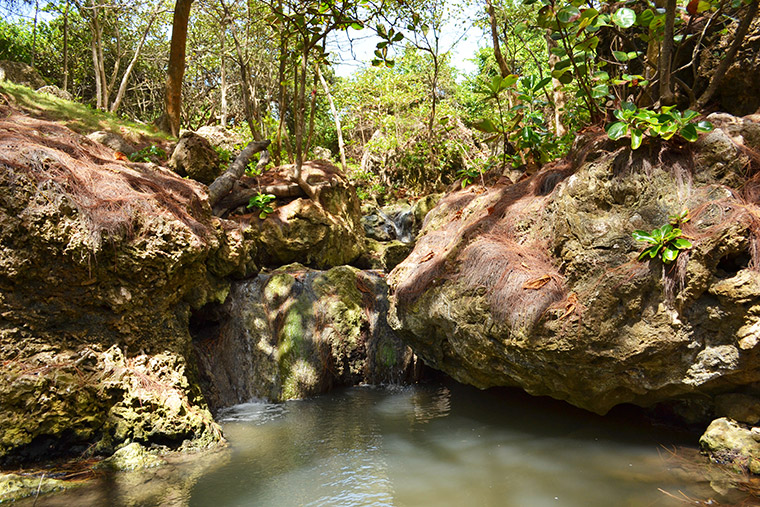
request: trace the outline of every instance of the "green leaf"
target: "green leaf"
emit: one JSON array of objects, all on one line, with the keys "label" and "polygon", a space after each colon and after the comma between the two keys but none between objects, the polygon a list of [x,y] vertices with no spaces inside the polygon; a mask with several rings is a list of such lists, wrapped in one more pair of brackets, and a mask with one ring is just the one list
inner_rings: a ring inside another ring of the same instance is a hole
[{"label": "green leaf", "polygon": [[646,9],[637,16],[637,22],[640,26],[644,27],[648,27],[654,18],[654,12],[650,9]]},{"label": "green leaf", "polygon": [[589,51],[596,48],[599,42],[599,39],[596,35],[587,39],[576,46],[576,49],[580,51]]},{"label": "green leaf", "polygon": [[714,127],[710,122],[706,120],[701,120],[703,121],[699,121],[695,126],[695,129],[699,132],[708,132],[712,131]]},{"label": "green leaf", "polygon": [[636,13],[632,9],[623,7],[617,10],[612,16],[612,20],[614,23],[622,28],[629,28],[635,24],[636,20]]},{"label": "green leaf", "polygon": [[556,15],[557,19],[560,23],[566,24],[570,22],[576,18],[580,15],[580,11],[576,7],[571,5],[567,5],[559,10]]},{"label": "green leaf", "polygon": [[349,26],[354,29],[356,30],[360,30],[364,28],[363,24],[362,23],[358,21],[353,21]]},{"label": "green leaf", "polygon": [[639,129],[631,129],[631,148],[634,150],[638,149],[641,145],[643,141],[643,132]]},{"label": "green leaf", "polygon": [[484,119],[473,124],[474,128],[482,132],[489,133],[493,133],[497,132],[496,126],[488,119]]},{"label": "green leaf", "polygon": [[680,250],[684,250],[685,249],[690,248],[694,245],[688,240],[684,238],[677,238],[672,242],[672,246]]},{"label": "green leaf", "polygon": [[404,39],[404,35],[403,34],[399,32],[392,38],[392,42],[399,42]]},{"label": "green leaf", "polygon": [[610,139],[615,140],[619,139],[628,133],[628,125],[623,122],[616,122],[607,126],[606,129],[607,134]]},{"label": "green leaf", "polygon": [[664,263],[668,264],[676,259],[678,255],[679,251],[675,249],[668,247],[664,247],[662,254],[662,259]]},{"label": "green leaf", "polygon": [[628,52],[627,55],[629,61],[632,60],[636,59],[639,55],[639,53],[635,51],[630,51],[632,52]]},{"label": "green leaf", "polygon": [[557,46],[550,48],[551,53],[557,56],[562,57],[566,56],[566,51],[563,47]]},{"label": "green leaf", "polygon": [[552,79],[551,77],[545,77],[536,84],[532,89],[534,91],[538,91],[540,90],[550,83]]},{"label": "green leaf", "polygon": [[682,117],[684,121],[688,121],[698,116],[698,112],[691,110],[687,110],[682,113]]},{"label": "green leaf", "polygon": [[656,241],[648,232],[641,230],[636,230],[632,233],[632,237],[636,240],[639,241],[646,241],[652,243],[656,243]]},{"label": "green leaf", "polygon": [[592,88],[592,97],[597,99],[605,97],[609,92],[609,90],[608,85],[604,84],[600,84],[595,86]]},{"label": "green leaf", "polygon": [[625,62],[629,60],[628,55],[626,52],[620,51],[612,51],[614,58],[620,62]]},{"label": "green leaf", "polygon": [[695,142],[698,138],[698,133],[695,124],[689,124],[680,129],[679,133],[684,139],[690,142]]}]

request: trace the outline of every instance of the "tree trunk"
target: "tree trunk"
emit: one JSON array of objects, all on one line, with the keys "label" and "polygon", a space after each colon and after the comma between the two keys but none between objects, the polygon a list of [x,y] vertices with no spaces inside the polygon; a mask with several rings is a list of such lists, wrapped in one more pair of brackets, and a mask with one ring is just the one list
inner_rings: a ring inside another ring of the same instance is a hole
[{"label": "tree trunk", "polygon": [[249,160],[252,155],[258,152],[266,150],[272,141],[267,140],[263,141],[252,141],[246,147],[236,158],[230,165],[226,171],[212,182],[208,189],[208,198],[210,206],[212,207],[233,188],[236,181],[240,179],[244,173]]},{"label": "tree trunk", "polygon": [[225,42],[226,40],[226,25],[224,25],[222,29],[221,46],[221,126],[226,128],[227,122],[228,109],[227,98],[227,90],[226,67]]},{"label": "tree trunk", "polygon": [[179,135],[181,116],[181,101],[182,85],[185,68],[185,56],[187,33],[190,10],[193,0],[176,0],[172,30],[172,36],[166,86],[166,111],[170,133],[175,136]]},{"label": "tree trunk", "polygon": [[500,72],[502,77],[505,77],[510,74],[508,65],[502,54],[498,34],[495,11],[491,0],[486,0],[490,26],[495,59],[499,66]]},{"label": "tree trunk", "polygon": [[731,45],[729,49],[713,74],[706,90],[704,91],[696,102],[696,108],[701,111],[717,90],[720,83],[729,67],[733,62],[740,47],[745,37],[749,30],[750,26],[758,11],[758,0],[752,0],[744,17],[737,28]]},{"label": "tree trunk", "polygon": [[[561,120],[561,114],[566,102],[566,98],[562,85],[558,79],[552,77],[552,96],[555,133],[557,137],[563,136],[567,131]],[[549,35],[545,35],[545,38],[549,52],[548,61],[549,59],[549,68],[552,69],[556,63],[560,60],[559,57],[551,52],[552,47],[557,47],[556,42]]]},{"label": "tree trunk", "polygon": [[39,5],[39,1],[37,0],[35,3],[35,12],[33,24],[33,31],[32,50],[30,66],[34,68],[35,67],[36,45],[36,40],[38,19]]},{"label": "tree trunk", "polygon": [[317,97],[316,90],[318,77],[315,74],[311,95],[310,109],[309,128],[307,139],[304,151],[304,153],[308,155],[312,145],[316,108],[316,101]]},{"label": "tree trunk", "polygon": [[68,91],[69,70],[68,67],[68,20],[69,0],[67,0],[65,6],[63,17],[63,90]]},{"label": "tree trunk", "polygon": [[671,83],[671,62],[673,49],[674,25],[677,4],[676,0],[667,0],[666,5],[666,17],[663,41],[659,57],[659,93],[661,105],[674,105],[675,99]]},{"label": "tree trunk", "polygon": [[334,119],[337,137],[342,170],[347,174],[347,165],[345,152],[345,148],[340,119],[327,83],[322,74],[318,65],[317,64],[316,69],[317,75],[322,85],[330,106],[331,113]]},{"label": "tree trunk", "polygon": [[139,57],[153,22],[158,14],[159,5],[158,3],[156,8],[153,12],[144,31],[132,58],[123,75],[117,94],[111,107],[110,111],[114,113],[118,110],[125,94],[131,73]]}]

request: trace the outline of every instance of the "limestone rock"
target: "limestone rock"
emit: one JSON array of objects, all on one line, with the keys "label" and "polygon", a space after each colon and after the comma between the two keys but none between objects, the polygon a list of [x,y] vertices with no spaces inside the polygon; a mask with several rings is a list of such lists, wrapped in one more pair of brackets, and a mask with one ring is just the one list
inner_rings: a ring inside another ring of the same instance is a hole
[{"label": "limestone rock", "polygon": [[729,465],[742,472],[748,471],[755,474],[760,474],[760,444],[752,435],[751,429],[729,418],[719,418],[712,422],[700,439],[700,445],[702,449],[714,463]]},{"label": "limestone rock", "polygon": [[206,397],[214,410],[247,401],[254,397],[278,400],[307,397],[325,392],[332,386],[377,383],[401,382],[413,378],[413,354],[386,325],[387,286],[381,277],[346,266],[320,271],[309,270],[300,265],[291,265],[234,285],[229,300],[207,316],[206,325],[197,327],[195,345],[199,355]]},{"label": "limestone rock", "polygon": [[35,90],[45,86],[47,84],[40,74],[32,67],[26,63],[6,60],[0,60],[0,81],[5,80],[26,86]]},{"label": "limestone rock", "polygon": [[[0,138],[0,272],[0,359],[3,365],[0,388],[0,461],[2,465],[88,452],[108,454],[126,441],[174,447],[189,446],[203,447],[219,442],[222,436],[199,392],[188,324],[192,312],[211,301],[223,302],[230,290],[226,277],[250,275],[252,238],[235,225],[212,218],[201,186],[166,171],[116,162],[109,150],[53,123],[17,117],[13,111],[4,110],[0,130],[8,133]],[[46,131],[46,145],[30,141],[34,129]],[[39,171],[38,160],[48,160],[44,173]]]},{"label": "limestone rock", "polygon": [[319,146],[317,146],[312,149],[315,159],[322,160],[331,161],[333,156],[332,153],[329,149]]},{"label": "limestone rock", "polygon": [[[671,162],[667,167],[647,155],[648,148],[632,152],[626,148],[598,156],[580,167],[553,166],[515,185],[494,185],[482,193],[468,188],[445,196],[427,218],[414,250],[388,277],[393,294],[389,322],[427,364],[476,387],[519,386],[532,394],[550,396],[602,414],[621,402],[649,406],[663,401],[723,393],[760,380],[760,286],[756,272],[749,270],[755,208],[714,182],[690,183],[677,154],[663,154]],[[695,246],[666,267],[658,258],[644,263],[636,260],[643,247],[630,236],[635,229],[652,230],[688,208],[692,218],[683,228]]]},{"label": "limestone rock", "polygon": [[69,92],[62,89],[57,86],[53,85],[47,85],[35,90],[39,93],[44,93],[59,98],[70,101],[75,98]]},{"label": "limestone rock", "polygon": [[715,400],[715,411],[718,416],[726,417],[742,423],[750,424],[754,425],[760,422],[760,400],[752,396],[738,393],[731,393],[717,396]]},{"label": "limestone rock", "polygon": [[219,161],[219,156],[207,139],[191,131],[184,131],[181,136],[172,154],[168,165],[181,176],[186,176],[205,184],[211,184],[221,173]]},{"label": "limestone rock", "polygon": [[[325,269],[353,262],[364,252],[364,241],[359,204],[354,188],[333,164],[322,161],[312,161],[303,165],[303,177],[311,184],[319,187],[319,204],[304,196],[283,204],[275,203],[274,212],[261,221],[256,214],[247,218],[259,237],[258,260],[260,265],[274,267],[296,262],[318,269]],[[288,181],[289,168],[281,167],[267,172],[261,180],[261,186]]]},{"label": "limestone rock", "polygon": [[128,471],[138,470],[157,467],[166,464],[166,461],[145,449],[141,444],[134,442],[119,449],[110,457],[98,464],[103,467],[108,467],[115,470]]},{"label": "limestone rock", "polygon": [[231,154],[241,150],[246,145],[246,139],[241,135],[235,131],[216,125],[211,125],[198,128],[194,133],[205,138],[213,147],[222,149],[231,153]]},{"label": "limestone rock", "polygon": [[123,137],[118,134],[106,131],[97,131],[87,135],[87,138],[93,141],[101,144],[115,151],[121,152],[128,156],[132,154],[136,151],[136,148],[126,141]]},{"label": "limestone rock", "polygon": [[41,495],[74,487],[76,487],[77,483],[46,477],[42,474],[38,475],[0,474],[0,503],[6,502],[10,502],[33,496],[39,493]]}]

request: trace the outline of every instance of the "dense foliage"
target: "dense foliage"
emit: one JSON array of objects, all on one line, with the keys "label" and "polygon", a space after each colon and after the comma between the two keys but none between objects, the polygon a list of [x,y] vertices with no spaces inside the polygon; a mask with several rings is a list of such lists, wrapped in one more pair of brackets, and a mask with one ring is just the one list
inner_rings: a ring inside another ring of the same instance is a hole
[{"label": "dense foliage", "polygon": [[[635,149],[649,136],[690,141],[711,127],[699,116],[709,106],[727,70],[745,44],[757,13],[757,0],[666,0],[662,6],[645,0],[623,3],[572,0],[484,0],[483,5],[412,1],[375,3],[369,0],[196,0],[192,5],[188,32],[181,115],[183,129],[217,124],[241,130],[248,137],[273,140],[270,150],[276,163],[297,162],[330,151],[335,158],[344,150],[346,169],[362,184],[361,195],[381,199],[390,192],[427,192],[458,181],[466,185],[491,170],[517,177],[516,171],[530,172],[566,153],[576,131],[588,125],[604,126],[612,139],[627,137]],[[0,58],[33,64],[47,80],[94,106],[147,122],[156,121],[163,113],[173,5],[165,0],[53,0],[44,5],[16,0],[0,23]],[[377,49],[366,67],[347,78],[336,77],[335,34],[352,36],[370,31],[376,35]],[[462,29],[452,23],[466,15],[468,23],[490,35],[491,43],[472,56],[478,68],[472,75],[459,75],[452,61]],[[25,17],[11,16],[9,12],[27,12]]]}]

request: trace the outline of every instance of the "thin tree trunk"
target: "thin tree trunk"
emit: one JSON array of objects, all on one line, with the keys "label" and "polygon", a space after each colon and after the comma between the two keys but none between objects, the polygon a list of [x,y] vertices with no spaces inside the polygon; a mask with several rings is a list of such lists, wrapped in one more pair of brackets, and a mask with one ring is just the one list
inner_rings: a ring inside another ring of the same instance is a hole
[{"label": "thin tree trunk", "polygon": [[[282,143],[282,136],[285,120],[285,96],[286,90],[285,81],[286,65],[287,39],[283,32],[280,32],[279,62],[278,75],[278,114],[279,118],[276,139],[276,147],[274,156],[276,165],[280,165],[281,161]],[[281,10],[281,2],[279,7]]]},{"label": "thin tree trunk", "polygon": [[666,5],[666,16],[664,34],[661,51],[659,57],[659,93],[661,105],[672,105],[675,101],[671,83],[671,63],[673,48],[674,26],[676,6],[677,4],[676,0],[667,0]]},{"label": "thin tree trunk", "polygon": [[153,22],[157,16],[159,11],[159,4],[157,4],[156,8],[152,14],[144,31],[132,58],[124,73],[115,99],[110,110],[113,114],[118,110],[125,94],[131,73],[139,57]]},{"label": "thin tree trunk", "polygon": [[[566,97],[561,83],[557,79],[552,77],[552,93],[553,111],[555,134],[559,137],[563,136],[566,132],[566,129],[561,120],[561,114],[566,102]],[[545,35],[549,55],[548,57],[550,70],[559,61],[559,57],[551,52],[552,47],[557,47],[556,42],[549,35]]]},{"label": "thin tree trunk", "polygon": [[166,112],[169,129],[172,135],[178,136],[181,122],[182,85],[185,68],[185,55],[187,35],[187,30],[191,5],[193,0],[176,0],[173,20],[172,35],[166,85]]},{"label": "thin tree trunk", "polygon": [[226,36],[226,24],[222,27],[221,48],[221,126],[226,128],[227,122],[228,109],[227,96],[226,62],[226,50],[225,46]]},{"label": "thin tree trunk", "polygon": [[500,72],[502,77],[505,77],[510,74],[508,65],[502,54],[498,34],[495,11],[491,0],[486,0],[491,32],[492,41],[494,52],[494,56],[499,66]]},{"label": "thin tree trunk", "polygon": [[212,182],[208,189],[208,198],[210,206],[212,207],[231,190],[235,183],[244,173],[249,160],[252,155],[258,152],[266,150],[271,143],[268,139],[264,141],[252,141],[246,147],[236,158],[226,171]]},{"label": "thin tree trunk", "polygon": [[68,91],[69,70],[68,67],[68,20],[69,0],[67,0],[65,6],[63,17],[63,86],[63,90]]},{"label": "thin tree trunk", "polygon": [[307,138],[306,147],[305,145],[304,153],[308,155],[312,145],[316,108],[316,100],[317,96],[316,92],[317,82],[318,79],[315,73],[313,86],[311,94],[310,112],[309,125],[309,130]]},{"label": "thin tree trunk", "polygon": [[699,110],[703,108],[712,97],[717,90],[728,68],[733,62],[740,47],[758,11],[758,0],[752,0],[744,17],[737,28],[731,45],[729,49],[713,74],[706,90],[704,91],[696,102],[696,108]]},{"label": "thin tree trunk", "polygon": [[96,93],[96,108],[101,110],[102,106],[102,88],[103,86],[101,73],[99,71],[99,60],[97,46],[97,38],[95,35],[94,30],[96,29],[93,25],[93,36],[91,40],[91,45],[93,66],[95,75]]},{"label": "thin tree trunk", "polygon": [[30,63],[31,67],[35,68],[36,46],[37,26],[38,22],[39,2],[38,0],[35,3],[35,12],[33,24],[33,35],[32,48],[31,61]]},{"label": "thin tree trunk", "polygon": [[343,172],[347,174],[347,166],[344,141],[340,119],[327,83],[322,74],[318,64],[316,70],[317,75],[320,80],[329,103],[330,109],[334,120],[338,142],[341,165]]}]

